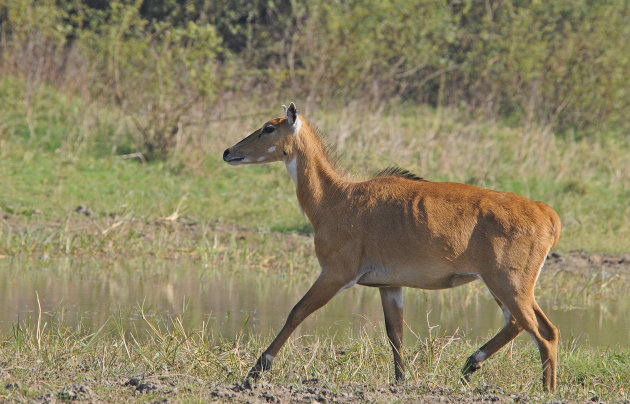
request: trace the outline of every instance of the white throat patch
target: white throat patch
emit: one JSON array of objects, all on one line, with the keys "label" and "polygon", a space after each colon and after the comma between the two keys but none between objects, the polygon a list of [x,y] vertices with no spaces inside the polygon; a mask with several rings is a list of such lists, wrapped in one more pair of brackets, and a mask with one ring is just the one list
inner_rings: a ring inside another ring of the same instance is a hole
[{"label": "white throat patch", "polygon": [[[297,156],[294,156],[292,160],[290,161],[285,161],[285,164],[286,168],[294,183],[296,188],[296,193],[297,191],[298,186],[297,167]],[[298,205],[302,214],[304,215],[304,210],[300,203],[298,198]]]},{"label": "white throat patch", "polygon": [[290,161],[285,161],[285,165],[287,170],[293,181],[297,189],[298,184],[297,173],[297,156],[294,156],[292,160]]}]

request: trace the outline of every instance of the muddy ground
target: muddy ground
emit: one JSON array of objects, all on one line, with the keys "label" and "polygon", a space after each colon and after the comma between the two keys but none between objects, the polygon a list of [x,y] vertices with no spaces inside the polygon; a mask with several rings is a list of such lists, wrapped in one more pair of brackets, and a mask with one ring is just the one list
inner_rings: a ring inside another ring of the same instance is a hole
[{"label": "muddy ground", "polygon": [[448,403],[485,402],[527,402],[531,400],[525,395],[511,395],[493,387],[487,387],[463,393],[437,387],[404,385],[394,386],[383,388],[374,388],[367,385],[348,385],[337,391],[333,391],[318,380],[309,379],[303,381],[301,385],[291,386],[280,386],[262,382],[257,385],[251,390],[242,390],[239,385],[229,386],[211,386],[211,397],[219,401],[268,402],[286,402],[305,403],[322,402],[341,403],[364,402],[425,402]]},{"label": "muddy ground", "polygon": [[[487,386],[468,391],[454,391],[450,389],[431,386],[397,385],[381,388],[377,388],[362,384],[351,384],[333,389],[317,379],[307,379],[298,384],[287,386],[261,382],[249,389],[244,389],[241,384],[224,384],[213,382],[204,385],[191,386],[189,382],[180,387],[176,381],[159,378],[146,378],[132,377],[127,381],[120,383],[118,394],[112,391],[108,394],[94,393],[101,388],[96,386],[92,387],[84,384],[68,384],[56,393],[49,393],[39,396],[33,400],[15,400],[40,403],[79,402],[138,402],[161,403],[189,401],[198,402],[284,403],[304,403],[405,402],[456,403],[499,402],[537,402],[544,396],[534,397],[507,393],[498,387]],[[12,385],[4,388],[9,389],[16,388]],[[593,397],[592,401],[597,402],[597,398]]]},{"label": "muddy ground", "polygon": [[[263,381],[256,384],[250,389],[244,389],[240,383],[229,384],[196,380],[177,380],[170,377],[143,377],[130,377],[124,382],[104,382],[110,385],[107,393],[102,393],[102,386],[92,386],[81,384],[68,384],[56,393],[49,393],[38,396],[35,400],[15,400],[20,401],[40,403],[77,402],[146,402],[150,403],[203,402],[276,403],[344,403],[367,402],[389,403],[394,402],[462,403],[497,402],[521,403],[536,402],[573,402],[562,400],[554,400],[552,396],[517,394],[508,392],[497,386],[486,386],[467,390],[462,386],[459,390],[428,385],[422,386],[409,383],[393,385],[386,387],[375,387],[364,384],[350,384],[334,388],[317,379],[306,379],[297,384],[285,385],[274,384]],[[597,396],[592,396],[586,402],[595,403],[600,401]],[[6,389],[15,388],[9,385]],[[619,401],[626,404],[630,401]]]}]

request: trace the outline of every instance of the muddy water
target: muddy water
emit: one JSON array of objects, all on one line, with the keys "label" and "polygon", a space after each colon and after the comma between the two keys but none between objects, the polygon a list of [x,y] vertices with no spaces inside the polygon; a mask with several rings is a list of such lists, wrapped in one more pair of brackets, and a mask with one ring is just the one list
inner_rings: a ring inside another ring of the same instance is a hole
[{"label": "muddy water", "polygon": [[[196,330],[204,321],[212,333],[230,338],[243,330],[269,337],[280,329],[290,309],[309,287],[309,278],[315,279],[316,273],[299,281],[291,281],[280,275],[252,275],[253,271],[226,271],[196,262],[147,260],[127,262],[92,260],[41,260],[0,259],[0,333],[7,334],[18,321],[34,323],[39,315],[38,296],[42,314],[42,323],[56,321],[72,326],[79,322],[95,329],[114,318],[126,330],[136,329],[142,331],[146,326],[140,315],[140,307],[151,321],[167,321],[169,316],[180,315],[185,326]],[[410,330],[420,338],[427,338],[431,325],[433,335],[452,335],[481,340],[502,327],[504,317],[480,281],[469,285],[445,291],[428,291],[405,289],[405,319]],[[583,307],[550,307],[541,300],[541,307],[558,327],[564,340],[575,339],[602,346],[627,345],[630,335],[630,299],[621,298],[587,304]],[[329,304],[306,320],[296,333],[303,335],[316,333],[322,336],[366,333],[381,336],[384,330],[378,289],[356,286],[340,293]],[[406,342],[413,345],[415,336],[407,329]]]}]

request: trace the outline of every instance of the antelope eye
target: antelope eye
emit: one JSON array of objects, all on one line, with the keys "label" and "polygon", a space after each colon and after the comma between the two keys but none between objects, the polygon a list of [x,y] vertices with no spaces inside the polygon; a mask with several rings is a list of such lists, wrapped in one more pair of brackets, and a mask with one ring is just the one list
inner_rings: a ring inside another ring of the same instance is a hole
[{"label": "antelope eye", "polygon": [[276,129],[275,126],[269,125],[265,127],[264,126],[263,131],[265,133],[271,133]]}]

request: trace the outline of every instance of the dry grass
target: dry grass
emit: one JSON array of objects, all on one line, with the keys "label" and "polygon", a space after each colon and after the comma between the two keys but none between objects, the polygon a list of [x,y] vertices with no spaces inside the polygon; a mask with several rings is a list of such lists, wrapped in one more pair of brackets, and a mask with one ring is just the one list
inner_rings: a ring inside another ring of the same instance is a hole
[{"label": "dry grass", "polygon": [[[4,335],[1,343],[3,388],[0,388],[0,397],[5,400],[44,400],[52,398],[115,401],[142,401],[159,399],[205,401],[217,395],[218,389],[238,392],[231,399],[246,400],[247,394],[238,389],[238,384],[267,342],[267,338],[250,335],[246,329],[230,339],[215,336],[203,323],[196,329],[186,329],[178,316],[170,318],[145,317],[141,309],[138,314],[147,323],[143,331],[123,330],[123,320],[113,318],[99,329],[91,330],[78,325],[71,329],[59,323],[44,324],[38,319],[13,325],[13,333]],[[582,401],[591,399],[618,402],[628,399],[630,353],[625,349],[595,349],[572,342],[561,347],[558,392],[550,396],[540,392],[538,355],[532,344],[518,344],[499,353],[478,372],[469,387],[459,383],[459,370],[466,357],[477,348],[473,342],[432,332],[427,338],[415,338],[405,352],[408,382],[391,390],[390,385],[393,376],[389,348],[383,332],[380,337],[372,338],[364,334],[342,340],[309,336],[291,339],[275,360],[273,369],[264,375],[262,385],[271,395],[288,388],[300,391],[300,386],[313,382],[333,393],[368,394],[376,389],[389,390],[401,398],[435,391],[465,402],[498,394],[501,400],[559,400]],[[360,395],[354,399],[367,399]]]}]

